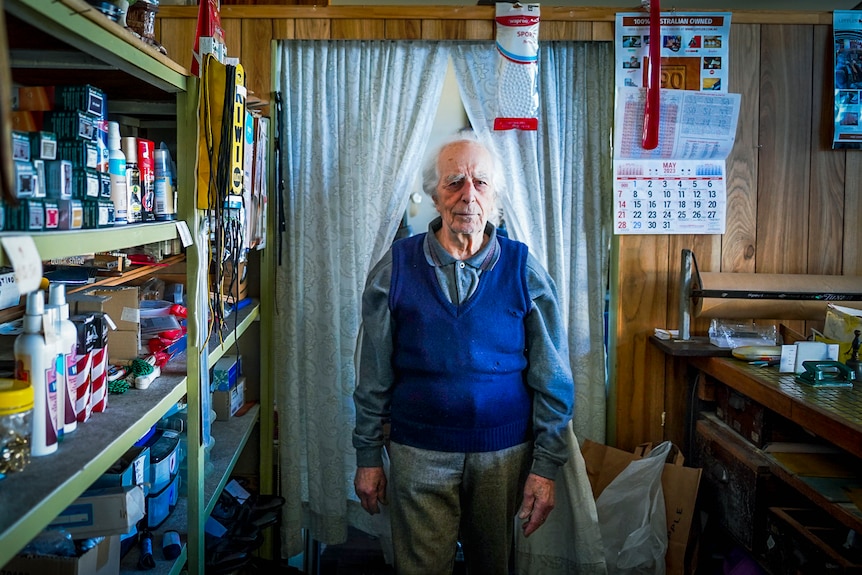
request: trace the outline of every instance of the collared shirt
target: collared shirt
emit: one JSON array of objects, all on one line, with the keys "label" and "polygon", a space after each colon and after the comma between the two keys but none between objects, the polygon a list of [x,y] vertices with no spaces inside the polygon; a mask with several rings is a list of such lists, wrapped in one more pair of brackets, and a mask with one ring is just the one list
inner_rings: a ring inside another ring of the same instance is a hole
[{"label": "collared shirt", "polygon": [[[533,308],[525,320],[528,367],[525,383],[534,391],[534,460],[531,472],[554,480],[559,468],[567,460],[566,427],[572,416],[574,400],[574,387],[569,361],[566,334],[553,281],[541,265],[531,254],[527,257],[527,284]],[[383,423],[389,416],[389,399],[394,376],[391,365],[392,349],[392,330],[388,299],[392,268],[391,249],[374,267],[368,277],[362,299],[362,324],[357,352],[357,384],[354,396],[356,411],[356,425],[353,435],[353,444],[356,449],[358,467],[373,467],[382,465]],[[439,217],[430,223],[423,248],[427,265],[433,266],[442,291],[454,302],[461,303],[475,291],[483,271],[493,269],[499,259],[500,250],[495,227],[489,223],[484,230],[489,239],[478,252],[467,260],[457,260],[442,247],[434,234],[443,226]]]}]

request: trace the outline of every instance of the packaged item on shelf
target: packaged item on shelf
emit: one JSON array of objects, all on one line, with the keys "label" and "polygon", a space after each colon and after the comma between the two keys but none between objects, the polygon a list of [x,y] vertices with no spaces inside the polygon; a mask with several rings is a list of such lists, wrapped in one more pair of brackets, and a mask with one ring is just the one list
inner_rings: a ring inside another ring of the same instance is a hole
[{"label": "packaged item on shelf", "polygon": [[137,147],[138,166],[140,173],[141,187],[142,221],[146,222],[155,221],[155,207],[154,203],[155,187],[154,141],[136,137]]},{"label": "packaged item on shelf", "polygon": [[119,127],[118,122],[108,122],[109,131],[108,140],[109,162],[109,172],[111,191],[111,199],[114,205],[115,217],[115,224],[128,224],[128,204],[129,200],[127,188],[126,173],[126,158],[121,149]]},{"label": "packaged item on shelf", "polygon": [[86,491],[48,524],[48,529],[65,529],[76,539],[125,534],[144,517],[147,508],[142,486],[135,486],[95,488]]},{"label": "packaged item on shelf", "polygon": [[77,397],[77,364],[76,359],[77,351],[77,329],[75,325],[70,319],[69,306],[66,300],[66,286],[61,283],[50,283],[49,288],[48,304],[47,308],[56,310],[56,330],[59,342],[59,352],[61,359],[58,370],[63,369],[65,373],[66,392],[64,396],[65,400],[63,406],[58,407],[64,414],[64,433],[69,433],[75,430],[77,426],[77,414],[75,410],[75,404]]},{"label": "packaged item on shelf", "polygon": [[143,207],[141,195],[141,175],[138,163],[138,156],[137,139],[134,137],[123,137],[121,140],[121,149],[126,159],[126,185],[128,197],[128,211],[127,218],[129,223],[139,223],[144,221]]},{"label": "packaged item on shelf", "polygon": [[25,382],[5,378],[0,380],[0,478],[9,473],[22,471],[29,464],[31,452],[32,418],[34,403],[33,387]]},{"label": "packaged item on shelf", "polygon": [[42,327],[45,308],[44,293],[41,289],[28,293],[23,325],[24,331],[16,337],[14,345],[15,369],[15,379],[27,383],[33,387],[34,395],[33,426],[31,455],[36,456],[45,456],[57,451],[59,436],[57,421],[56,363],[53,345],[47,344]]},{"label": "packaged item on shelf", "polygon": [[80,200],[74,199],[60,199],[58,202],[60,212],[58,229],[65,230],[82,229],[84,218],[83,211],[83,206]]},{"label": "packaged item on shelf", "polygon": [[152,492],[161,491],[174,477],[177,473],[179,464],[179,433],[169,429],[157,429],[155,434],[148,444],[150,452],[150,474],[149,479]]},{"label": "packaged item on shelf", "polygon": [[94,142],[80,138],[74,139],[62,139],[58,140],[58,159],[68,160],[73,163],[73,168],[85,168],[98,169],[99,161],[99,151],[97,146]]},{"label": "packaged item on shelf", "polygon": [[17,198],[26,198],[34,196],[38,185],[36,169],[30,161],[24,160],[15,160],[13,163],[13,186],[12,193]]},{"label": "packaged item on shelf", "polygon": [[120,539],[118,535],[113,535],[102,539],[94,546],[88,549],[78,556],[73,557],[31,554],[14,556],[4,567],[0,568],[0,572],[21,575],[40,575],[48,573],[55,575],[115,575],[119,573],[120,561]]},{"label": "packaged item on shelf", "polygon": [[214,411],[216,412],[216,419],[220,421],[228,420],[232,416],[240,409],[245,402],[245,376],[240,376],[236,385],[225,391],[221,391],[217,390],[213,392],[212,402]]},{"label": "packaged item on shelf", "polygon": [[73,190],[73,165],[71,161],[62,159],[57,159],[44,162],[45,170],[45,180],[46,197],[63,200],[72,198]]},{"label": "packaged item on shelf", "polygon": [[49,160],[55,160],[57,156],[57,138],[55,133],[43,131],[33,131],[28,133],[30,145],[30,157],[34,159]]},{"label": "packaged item on shelf", "polygon": [[56,87],[54,98],[56,108],[64,110],[80,110],[99,117],[103,116],[107,109],[107,105],[105,93],[100,89],[85,83],[84,85],[65,85]]},{"label": "packaged item on shelf", "polygon": [[59,229],[60,213],[59,202],[55,199],[42,199],[44,210],[44,228],[46,231]]},{"label": "packaged item on shelf", "polygon": [[33,198],[19,200],[18,206],[7,206],[5,209],[5,229],[11,231],[23,231],[32,232],[43,231],[44,227],[44,205],[42,200]]},{"label": "packaged item on shelf", "polygon": [[163,523],[174,509],[178,500],[180,488],[181,476],[176,474],[171,481],[158,492],[152,492],[146,498],[146,519],[147,527],[151,529],[156,529]]},{"label": "packaged item on shelf", "polygon": [[77,330],[76,366],[77,376],[77,391],[75,408],[78,422],[82,423],[88,420],[92,412],[90,401],[92,386],[91,378],[92,352],[98,336],[94,314],[76,314],[70,318]]},{"label": "packaged item on shelf", "polygon": [[29,162],[31,160],[29,136],[26,132],[20,131],[12,131],[12,160]]},{"label": "packaged item on shelf", "polygon": [[43,119],[43,130],[48,131],[55,132],[58,138],[67,139],[72,139],[81,138],[85,140],[95,141],[97,128],[96,124],[100,118],[93,114],[80,110],[67,110],[63,111],[57,111],[45,112]]},{"label": "packaged item on shelf", "polygon": [[227,391],[236,386],[239,378],[242,372],[241,365],[241,355],[236,355],[226,354],[216,362],[212,369],[211,382],[211,387],[213,391]]},{"label": "packaged item on shelf", "polygon": [[19,288],[16,283],[15,272],[12,267],[0,267],[0,309],[4,309],[18,305],[21,299]]},{"label": "packaged item on shelf", "polygon": [[112,487],[121,487],[140,486],[146,496],[150,491],[150,451],[148,446],[133,446],[128,450],[103,474],[92,484],[91,488]]}]

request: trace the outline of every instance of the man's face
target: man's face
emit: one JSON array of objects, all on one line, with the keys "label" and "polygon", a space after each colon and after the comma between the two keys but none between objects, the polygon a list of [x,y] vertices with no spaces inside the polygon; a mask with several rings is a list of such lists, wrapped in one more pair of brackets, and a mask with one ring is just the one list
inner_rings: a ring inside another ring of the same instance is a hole
[{"label": "man's face", "polygon": [[475,141],[454,143],[444,148],[439,156],[437,165],[440,176],[437,185],[437,196],[434,200],[435,207],[441,216],[443,223],[452,233],[472,235],[484,232],[486,222],[496,208],[496,192],[492,184],[493,161],[487,151]]}]

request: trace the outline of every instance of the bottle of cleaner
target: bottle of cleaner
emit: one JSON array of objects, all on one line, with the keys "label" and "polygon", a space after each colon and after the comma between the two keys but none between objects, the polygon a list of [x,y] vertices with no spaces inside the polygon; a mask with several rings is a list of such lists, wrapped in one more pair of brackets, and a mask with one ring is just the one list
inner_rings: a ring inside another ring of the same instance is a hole
[{"label": "bottle of cleaner", "polygon": [[111,185],[111,197],[114,207],[114,224],[126,224],[128,220],[128,210],[129,198],[126,177],[126,158],[121,149],[121,141],[118,122],[108,122],[108,146],[109,160],[108,169]]},{"label": "bottle of cleaner", "polygon": [[[57,316],[56,328],[61,359],[61,363],[59,367],[64,373],[65,387],[65,399],[62,408],[64,423],[64,435],[76,430],[77,424],[76,400],[77,396],[77,330],[74,323],[69,319],[70,314],[65,295],[65,284],[51,283],[49,287],[48,308],[56,310]],[[58,376],[58,385],[61,378]]]},{"label": "bottle of cleaner", "polygon": [[15,379],[29,383],[34,389],[33,429],[31,439],[31,455],[35,457],[48,455],[57,451],[58,445],[57,417],[56,364],[53,346],[47,344],[42,328],[44,309],[44,292],[40,289],[27,294],[25,314],[23,318],[23,333],[17,336],[13,347],[15,360]]},{"label": "bottle of cleaner", "polygon": [[138,163],[137,138],[133,137],[123,137],[121,140],[121,149],[125,156],[126,160],[126,183],[129,200],[128,207],[128,214],[127,218],[129,223],[139,223],[143,221],[143,208],[141,192],[141,175]]}]

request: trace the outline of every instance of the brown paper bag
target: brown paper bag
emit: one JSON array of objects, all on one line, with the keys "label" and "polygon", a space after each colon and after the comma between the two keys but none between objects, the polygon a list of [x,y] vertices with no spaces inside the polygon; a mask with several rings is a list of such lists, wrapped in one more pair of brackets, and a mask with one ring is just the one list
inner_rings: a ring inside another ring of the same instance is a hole
[{"label": "brown paper bag", "polygon": [[[695,519],[695,506],[702,469],[683,466],[683,457],[677,448],[673,463],[666,463],[662,475],[662,489],[664,493],[668,534],[668,549],[666,555],[666,575],[689,575],[695,571],[698,539]],[[581,449],[594,497],[598,497],[611,481],[632,461],[646,455],[651,448],[651,444],[642,444],[631,453],[585,439]]]}]

